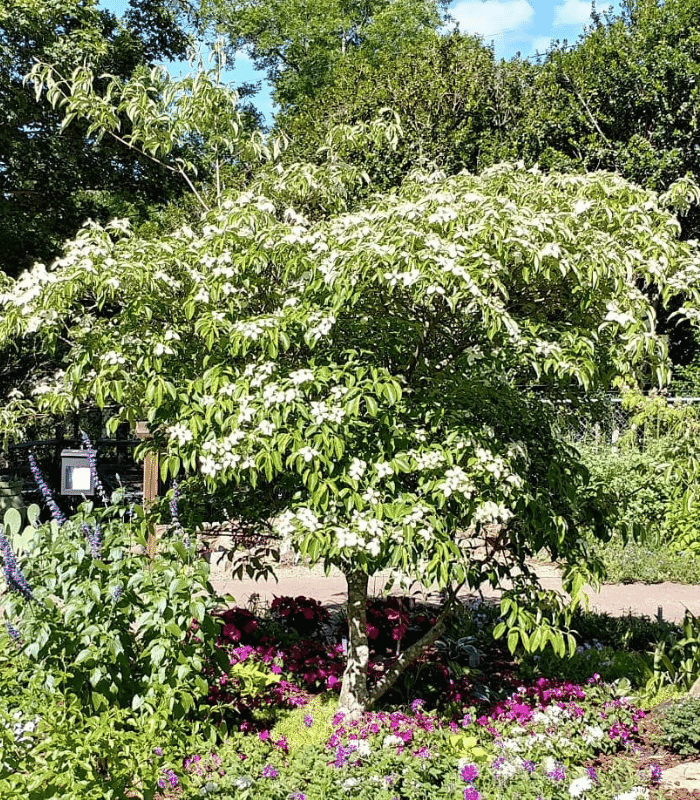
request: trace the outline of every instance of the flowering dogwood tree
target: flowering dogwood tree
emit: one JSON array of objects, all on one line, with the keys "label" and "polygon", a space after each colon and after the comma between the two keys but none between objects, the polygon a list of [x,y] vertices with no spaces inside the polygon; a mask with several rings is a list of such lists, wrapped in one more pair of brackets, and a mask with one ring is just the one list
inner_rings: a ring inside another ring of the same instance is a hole
[{"label": "flowering dogwood tree", "polygon": [[[610,174],[559,177],[504,164],[477,175],[416,174],[395,194],[373,197],[350,211],[339,201],[311,220],[300,211],[331,186],[323,167],[298,165],[268,173],[251,191],[226,198],[196,224],[152,239],[136,236],[125,222],[86,227],[52,267],[37,266],[0,295],[0,347],[36,345],[63,353],[64,370],[12,400],[0,418],[7,429],[37,410],[61,414],[87,404],[119,406],[113,422],[148,419],[167,474],[186,474],[216,490],[229,486],[235,502],[254,507],[302,556],[341,568],[348,580],[349,645],[340,705],[364,709],[386,690],[422,647],[441,632],[442,617],[426,639],[409,648],[371,691],[367,684],[366,600],[369,575],[389,568],[443,590],[450,599],[461,585],[473,588],[511,576],[516,590],[504,600],[505,623],[512,646],[520,639],[530,648],[562,644],[542,607],[527,604],[528,556],[544,549],[564,564],[566,584],[575,597],[594,568],[578,528],[583,521],[603,533],[603,510],[572,447],[559,436],[552,397],[575,399],[594,389],[664,378],[667,367],[664,342],[655,332],[654,305],[695,289],[700,268],[696,245],[678,241],[679,226],[662,199]],[[676,200],[696,191],[687,183],[675,189]]]}]

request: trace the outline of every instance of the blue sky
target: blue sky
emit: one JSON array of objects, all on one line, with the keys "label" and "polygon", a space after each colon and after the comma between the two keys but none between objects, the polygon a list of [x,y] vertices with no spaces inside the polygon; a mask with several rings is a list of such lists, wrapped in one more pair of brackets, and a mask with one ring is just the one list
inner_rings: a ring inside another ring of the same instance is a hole
[{"label": "blue sky", "polygon": [[[458,23],[462,32],[480,34],[486,43],[493,43],[497,57],[509,59],[518,52],[524,57],[531,57],[538,53],[544,53],[552,40],[566,40],[574,42],[590,22],[591,0],[457,0],[451,4],[450,12]],[[252,64],[244,53],[240,53],[236,60],[235,68],[231,74],[231,80],[235,82],[263,80],[265,76],[255,72]],[[263,83],[263,91],[256,97],[256,104],[270,122],[273,110],[269,94]],[[101,0],[101,4],[118,15],[122,15],[128,4],[127,0]],[[600,1],[597,5],[598,12],[603,13],[610,5]]]}]

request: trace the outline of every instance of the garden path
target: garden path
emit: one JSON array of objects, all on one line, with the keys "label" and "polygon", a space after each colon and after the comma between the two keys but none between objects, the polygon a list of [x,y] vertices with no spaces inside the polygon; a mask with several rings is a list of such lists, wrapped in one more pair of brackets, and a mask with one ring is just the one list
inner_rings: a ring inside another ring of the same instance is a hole
[{"label": "garden path", "polygon": [[[344,576],[335,568],[327,577],[320,565],[312,568],[302,565],[281,564],[276,571],[278,582],[273,579],[256,581],[251,579],[233,580],[227,576],[228,562],[222,558],[218,561],[212,558],[212,581],[218,592],[231,594],[239,605],[246,605],[255,594],[262,601],[270,601],[275,596],[295,596],[302,595],[314,598],[325,604],[342,604],[346,598],[346,586]],[[600,591],[595,593],[589,586],[584,590],[588,596],[591,610],[618,616],[630,614],[657,618],[660,612],[665,621],[681,621],[687,608],[695,615],[700,617],[700,586],[667,583],[645,584],[637,583],[601,586]],[[540,578],[543,588],[561,591],[561,579],[556,565],[533,562],[532,566]],[[387,571],[370,579],[369,594],[380,595],[390,575]],[[421,587],[413,587],[410,594],[418,599],[430,599],[430,592]],[[483,598],[496,599],[501,592],[483,587]],[[463,592],[463,597],[476,596],[472,592]]]}]

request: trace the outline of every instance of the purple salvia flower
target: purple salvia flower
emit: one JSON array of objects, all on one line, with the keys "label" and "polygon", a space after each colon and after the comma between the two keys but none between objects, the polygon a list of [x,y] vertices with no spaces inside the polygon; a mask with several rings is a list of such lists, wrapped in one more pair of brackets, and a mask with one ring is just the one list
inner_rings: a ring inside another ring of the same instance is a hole
[{"label": "purple salvia flower", "polygon": [[90,527],[87,523],[82,523],[81,528],[85,535],[91,550],[92,557],[95,559],[100,558],[102,542],[101,531],[99,524],[95,525],[94,529]]},{"label": "purple salvia flower", "polygon": [[94,488],[105,506],[110,506],[110,499],[100,480],[97,469],[97,455],[96,450],[87,434],[81,430],[80,434],[83,444],[86,449],[88,456],[88,461]]},{"label": "purple salvia flower", "polygon": [[663,771],[660,765],[656,764],[651,764],[651,770],[650,779],[652,784],[656,784],[660,783],[662,777]]},{"label": "purple salvia flower", "polygon": [[8,634],[13,641],[19,645],[21,642],[21,635],[18,629],[8,621],[6,621],[5,626]]},{"label": "purple salvia flower", "polygon": [[178,506],[179,498],[179,488],[177,480],[172,480],[172,496],[169,507],[170,509],[171,520],[173,525],[176,529],[180,529],[182,527],[180,522]]},{"label": "purple salvia flower", "polygon": [[31,472],[48,508],[51,512],[52,517],[58,525],[62,525],[66,522],[66,518],[53,497],[51,490],[40,471],[34,456],[30,451],[28,458]]},{"label": "purple salvia flower", "polygon": [[8,588],[19,593],[28,600],[33,600],[34,596],[17,562],[10,543],[1,531],[0,533],[0,552],[2,553],[5,578]]}]

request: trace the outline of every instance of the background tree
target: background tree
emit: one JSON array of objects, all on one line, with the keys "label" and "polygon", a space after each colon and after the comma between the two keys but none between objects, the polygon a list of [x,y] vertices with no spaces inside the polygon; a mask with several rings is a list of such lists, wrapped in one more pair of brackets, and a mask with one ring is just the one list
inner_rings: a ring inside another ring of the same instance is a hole
[{"label": "background tree", "polygon": [[441,22],[440,10],[447,4],[439,0],[318,0],[268,0],[262,3],[249,0],[202,0],[199,11],[202,24],[227,37],[233,52],[244,50],[249,54],[257,68],[265,71],[273,89],[273,97],[282,109],[299,108],[329,82],[335,66],[353,51],[362,50],[368,58],[402,48],[421,36],[425,31],[437,29]]},{"label": "background tree", "polygon": [[49,261],[57,255],[64,240],[72,236],[88,217],[105,221],[114,216],[130,215],[135,219],[143,218],[151,207],[177,197],[179,185],[149,161],[106,140],[99,141],[86,134],[86,125],[76,124],[59,136],[62,115],[35,97],[33,87],[25,85],[24,78],[37,59],[49,61],[68,73],[83,63],[91,64],[98,75],[104,71],[127,78],[139,64],[185,56],[188,39],[175,16],[163,0],[133,0],[123,21],[98,8],[94,0],[46,2],[42,0],[6,0],[0,9],[0,110],[3,120],[0,145],[0,269],[14,276],[37,260]]},{"label": "background tree", "polygon": [[433,165],[452,175],[464,169],[474,172],[518,153],[511,147],[512,132],[522,114],[520,100],[523,84],[530,80],[536,68],[523,62],[497,63],[492,50],[476,38],[454,33],[446,36],[429,29],[421,37],[402,42],[395,48],[374,53],[370,57],[360,48],[336,64],[329,84],[299,106],[276,115],[276,127],[290,137],[287,159],[314,159],[329,131],[336,126],[371,122],[381,108],[389,108],[399,116],[403,134],[394,152],[387,155],[385,148],[368,149],[356,154],[375,185],[388,188],[399,184],[411,170],[419,166]]}]

